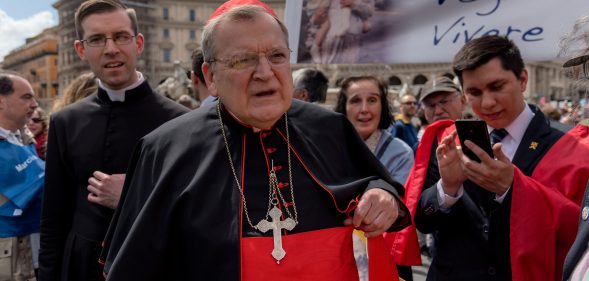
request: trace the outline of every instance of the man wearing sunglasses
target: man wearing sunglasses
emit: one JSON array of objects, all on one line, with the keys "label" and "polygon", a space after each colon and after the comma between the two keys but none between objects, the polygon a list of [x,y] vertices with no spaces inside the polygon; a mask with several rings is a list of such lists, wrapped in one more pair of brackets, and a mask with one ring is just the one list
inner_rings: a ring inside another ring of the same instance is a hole
[{"label": "man wearing sunglasses", "polygon": [[417,109],[417,101],[415,97],[411,93],[407,93],[400,98],[400,113],[395,116],[395,122],[391,125],[389,129],[394,136],[402,140],[414,149],[418,142],[417,133],[417,129],[412,120],[416,113]]},{"label": "man wearing sunglasses", "polygon": [[128,9],[117,0],[90,0],[81,4],[75,15],[75,25],[78,38],[73,45],[80,58],[88,63],[93,73],[97,76],[99,88],[96,93],[63,109],[52,116],[48,141],[46,181],[41,224],[40,280],[103,280],[101,267],[98,262],[102,241],[119,199],[129,160],[135,143],[142,137],[165,122],[188,111],[185,107],[153,92],[143,75],[136,70],[136,62],[144,47],[144,36],[138,32],[135,10]]}]

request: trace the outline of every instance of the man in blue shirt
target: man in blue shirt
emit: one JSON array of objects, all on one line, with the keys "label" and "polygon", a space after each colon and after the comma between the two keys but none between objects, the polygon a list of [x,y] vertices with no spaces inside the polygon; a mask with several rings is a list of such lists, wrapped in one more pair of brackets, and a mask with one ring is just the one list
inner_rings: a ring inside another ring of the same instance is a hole
[{"label": "man in blue shirt", "polygon": [[[0,172],[0,249],[3,254],[0,258],[0,280],[26,280],[35,279],[33,262],[38,252],[38,235],[32,236],[31,234],[39,232],[39,224],[41,208],[41,197],[44,174],[44,162],[38,158],[35,148],[34,139],[25,126],[38,105],[35,99],[35,95],[29,82],[15,74],[0,73],[0,164],[3,168]],[[32,243],[33,239],[37,243]]]}]

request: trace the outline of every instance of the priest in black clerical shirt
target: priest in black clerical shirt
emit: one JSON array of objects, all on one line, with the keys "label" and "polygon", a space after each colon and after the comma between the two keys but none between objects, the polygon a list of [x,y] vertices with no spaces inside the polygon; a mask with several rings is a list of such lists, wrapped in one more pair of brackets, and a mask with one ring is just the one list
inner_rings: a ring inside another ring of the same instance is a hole
[{"label": "priest in black clerical shirt", "polygon": [[[352,249],[352,231],[354,227],[364,230],[369,239],[370,261],[378,264],[370,275],[393,279],[395,272],[381,235],[386,230],[399,230],[411,223],[408,210],[398,197],[403,193],[402,185],[392,180],[387,171],[367,148],[345,116],[326,110],[315,105],[292,100],[293,89],[286,29],[269,8],[257,1],[233,1],[226,3],[216,12],[204,29],[202,43],[205,61],[202,67],[209,90],[220,99],[211,106],[197,109],[164,125],[142,139],[135,151],[119,207],[108,232],[105,244],[105,275],[111,280],[359,280]],[[234,5],[242,2],[256,2],[256,5]]]},{"label": "priest in black clerical shirt", "polygon": [[60,110],[52,115],[49,131],[41,229],[39,261],[39,281],[83,281],[103,280],[102,266],[98,263],[102,242],[118,202],[126,172],[134,146],[140,138],[167,121],[185,113],[188,109],[154,92],[142,74],[135,69],[136,62],[143,49],[144,39],[142,34],[138,33],[135,13],[116,0],[92,0],[83,2],[78,9],[75,18],[78,40],[73,44],[81,59],[87,62],[98,79],[99,89],[92,95]]}]

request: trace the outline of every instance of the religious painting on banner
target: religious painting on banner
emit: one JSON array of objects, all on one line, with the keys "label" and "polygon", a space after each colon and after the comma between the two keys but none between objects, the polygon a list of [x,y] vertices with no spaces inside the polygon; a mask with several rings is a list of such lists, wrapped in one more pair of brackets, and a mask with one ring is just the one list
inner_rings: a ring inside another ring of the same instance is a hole
[{"label": "religious painting on banner", "polygon": [[450,62],[460,47],[470,40],[486,35],[506,35],[522,48],[526,50],[526,60],[552,60],[558,57],[560,39],[565,32],[571,29],[576,19],[589,9],[589,2],[581,0],[562,1],[554,0],[523,1],[479,0],[417,0],[411,1],[393,0],[286,0],[285,22],[289,31],[289,44],[293,50],[292,63],[338,64],[343,63],[403,63]]}]

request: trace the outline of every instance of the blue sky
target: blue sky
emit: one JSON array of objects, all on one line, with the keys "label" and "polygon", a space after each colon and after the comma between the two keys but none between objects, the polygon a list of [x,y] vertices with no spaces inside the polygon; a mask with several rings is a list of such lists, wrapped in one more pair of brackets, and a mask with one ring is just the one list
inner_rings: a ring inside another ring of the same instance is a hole
[{"label": "blue sky", "polygon": [[0,10],[2,10],[9,16],[14,19],[18,20],[26,18],[43,11],[49,11],[53,13],[56,18],[56,10],[52,6],[53,3],[57,2],[57,0],[0,0]]},{"label": "blue sky", "polygon": [[58,24],[57,11],[51,6],[57,0],[0,0],[0,39],[0,61],[2,61],[5,55],[10,51],[24,44],[26,38],[39,34],[44,29]]}]

